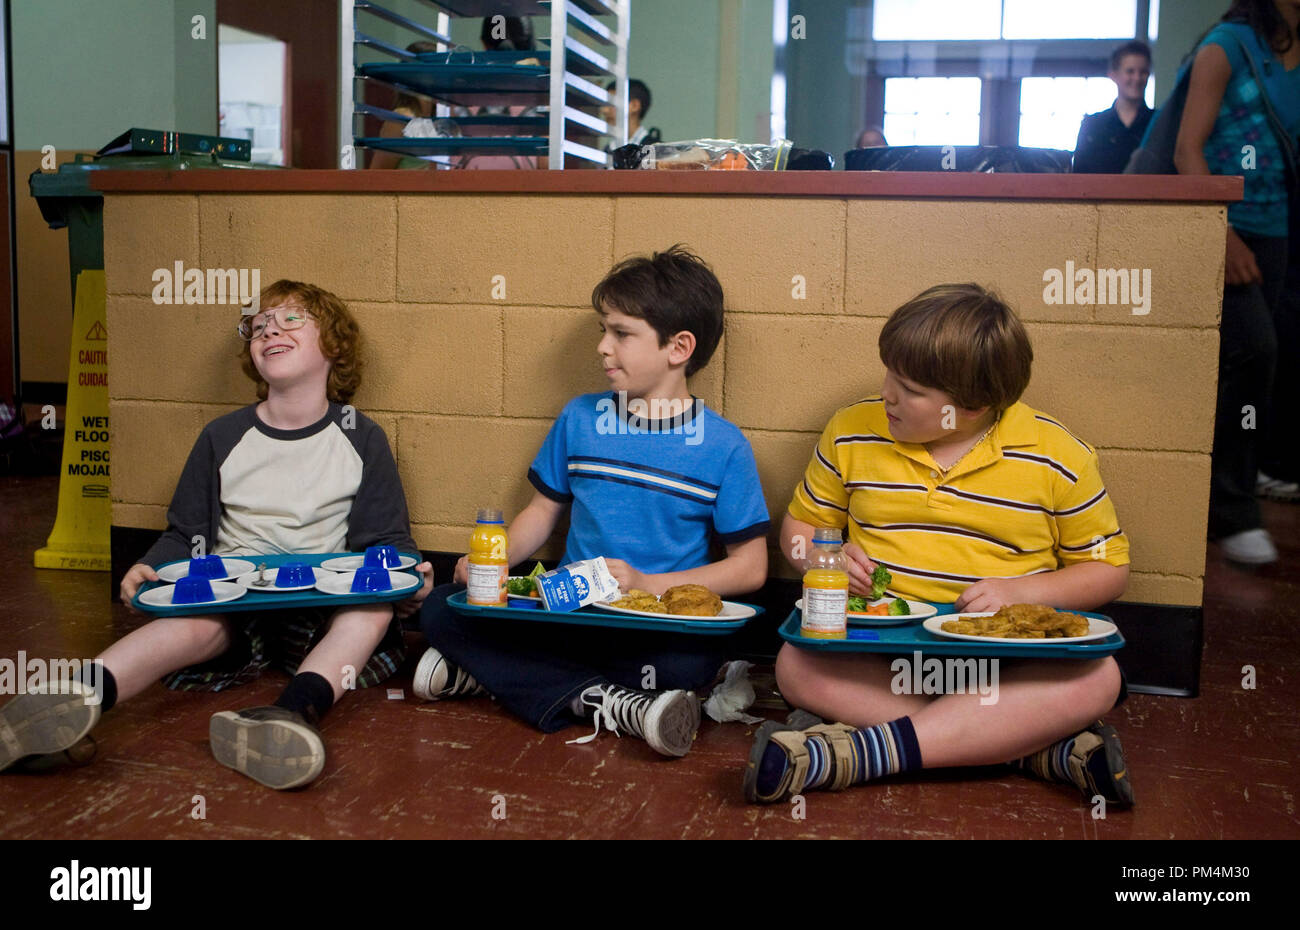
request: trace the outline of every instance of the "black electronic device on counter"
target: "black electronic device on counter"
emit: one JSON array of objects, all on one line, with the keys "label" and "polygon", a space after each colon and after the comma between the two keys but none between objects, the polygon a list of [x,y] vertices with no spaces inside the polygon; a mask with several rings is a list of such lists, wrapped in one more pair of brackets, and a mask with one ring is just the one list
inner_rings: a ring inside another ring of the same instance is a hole
[{"label": "black electronic device on counter", "polygon": [[97,157],[127,154],[214,154],[221,159],[235,161],[251,161],[251,140],[188,133],[137,128],[132,128],[123,133],[96,152]]}]

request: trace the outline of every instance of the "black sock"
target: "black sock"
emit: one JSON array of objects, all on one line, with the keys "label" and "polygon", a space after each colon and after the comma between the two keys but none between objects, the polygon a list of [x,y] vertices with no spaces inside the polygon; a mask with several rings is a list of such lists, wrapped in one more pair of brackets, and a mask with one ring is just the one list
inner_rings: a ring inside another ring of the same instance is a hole
[{"label": "black sock", "polygon": [[325,678],[317,673],[308,672],[295,675],[274,705],[299,713],[312,725],[317,725],[334,703],[333,688]]},{"label": "black sock", "polygon": [[107,712],[115,705],[117,698],[117,688],[115,679],[111,672],[101,662],[96,661],[82,667],[77,680],[87,687],[98,692],[101,696],[100,705],[101,714]]}]

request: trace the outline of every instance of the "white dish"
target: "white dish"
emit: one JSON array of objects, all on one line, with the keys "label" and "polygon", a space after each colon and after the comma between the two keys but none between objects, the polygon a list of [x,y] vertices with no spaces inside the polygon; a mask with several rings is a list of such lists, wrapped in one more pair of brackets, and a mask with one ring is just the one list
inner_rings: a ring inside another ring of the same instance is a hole
[{"label": "white dish", "polygon": [[712,617],[705,617],[693,615],[660,613],[616,607],[605,603],[595,603],[591,605],[600,609],[639,617],[699,621],[732,621],[748,618],[756,615],[756,610],[746,605],[723,600],[721,612]]},{"label": "white dish", "polygon": [[[353,572],[364,565],[364,555],[337,557],[323,561],[319,567],[327,571],[340,573],[345,572]],[[399,554],[399,564],[396,569],[390,567],[390,571],[400,571],[417,565],[417,560],[409,556]]]},{"label": "white dish", "polygon": [[175,584],[162,585],[143,592],[137,596],[140,603],[153,607],[172,607],[201,608],[208,605],[220,604],[238,599],[247,593],[247,589],[236,583],[223,581],[211,581],[214,600],[184,604],[173,604],[172,599],[175,589]]},{"label": "white dish", "polygon": [[[222,557],[222,562],[226,573],[220,578],[209,579],[213,581],[230,581],[256,568],[255,564],[246,560],[227,557]],[[189,560],[169,564],[157,570],[160,581],[174,583],[181,578],[187,576],[189,572]]]},{"label": "white dish", "polygon": [[376,595],[402,592],[417,589],[422,583],[422,577],[408,573],[389,570],[389,576],[392,587],[390,591],[362,592],[352,592],[351,587],[355,572],[340,573],[331,573],[319,579],[314,586],[316,590],[333,595],[372,594]]},{"label": "white dish", "polygon": [[[904,599],[909,607],[910,613],[906,615],[888,615],[870,614],[851,611],[847,612],[847,617],[850,623],[861,625],[870,625],[874,623],[881,625],[900,625],[904,623],[918,621],[937,615],[937,608],[927,603]],[[868,601],[872,605],[890,602],[898,598],[887,597],[876,601]],[[795,604],[796,608],[802,611],[803,607],[802,599],[798,599]]]},{"label": "white dish", "polygon": [[[508,598],[530,600],[538,603],[542,603],[541,597],[535,594],[533,595],[528,595],[514,594],[508,592]],[[511,580],[525,576],[510,576]]]},{"label": "white dish", "polygon": [[235,579],[235,583],[244,586],[247,590],[257,592],[295,592],[314,589],[315,582],[334,574],[316,567],[312,568],[314,580],[310,583],[302,585],[285,587],[276,585],[274,581],[278,573],[278,567],[267,567],[265,579],[272,583],[261,587],[252,583],[258,579],[260,572],[255,569]]},{"label": "white dish", "polygon": [[1077,637],[1064,637],[1036,639],[997,637],[963,634],[944,631],[941,624],[948,621],[992,616],[995,612],[982,612],[937,616],[924,621],[923,626],[928,632],[941,637],[964,640],[1002,644],[1053,645],[1086,642],[1105,638],[1117,632],[1118,628],[1113,622],[1094,618],[1086,618],[1089,623],[1088,635]]}]

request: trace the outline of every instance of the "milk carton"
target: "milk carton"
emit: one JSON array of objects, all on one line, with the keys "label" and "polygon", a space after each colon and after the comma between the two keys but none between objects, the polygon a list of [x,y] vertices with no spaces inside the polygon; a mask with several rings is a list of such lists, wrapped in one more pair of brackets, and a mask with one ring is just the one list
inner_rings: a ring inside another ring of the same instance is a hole
[{"label": "milk carton", "polygon": [[620,594],[618,584],[610,572],[603,556],[595,559],[579,561],[539,575],[535,579],[537,594],[542,600],[545,609],[555,611],[572,611],[588,604],[616,599]]}]

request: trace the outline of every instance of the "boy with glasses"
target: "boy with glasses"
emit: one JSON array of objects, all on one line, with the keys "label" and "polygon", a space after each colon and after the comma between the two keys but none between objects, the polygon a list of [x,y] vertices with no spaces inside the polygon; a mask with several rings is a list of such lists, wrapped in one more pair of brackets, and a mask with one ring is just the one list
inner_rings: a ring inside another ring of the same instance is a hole
[{"label": "boy with glasses", "polygon": [[[195,538],[202,538],[207,552],[227,556],[358,551],[379,544],[415,552],[402,486],[383,430],[364,415],[345,407],[360,384],[360,330],[347,308],[336,296],[312,285],[280,280],[262,292],[259,305],[269,309],[240,321],[243,371],[255,382],[260,402],[215,419],[203,429],[182,471],[168,514],[168,529],[121,581],[120,595],[128,607],[142,582],[158,580],[156,566],[190,557]],[[0,709],[0,770],[28,756],[80,754],[101,714],[160,679],[171,689],[216,691],[250,682],[272,664],[293,676],[274,706],[216,713],[210,720],[211,749],[219,762],[274,789],[308,785],[324,769],[324,746],[316,725],[342,693],[351,668],[358,688],[377,685],[396,671],[404,657],[399,619],[416,611],[432,586],[430,565],[420,564],[424,585],[402,603],[155,619],[110,646],[78,680],[51,684],[47,692],[23,695]]]}]

